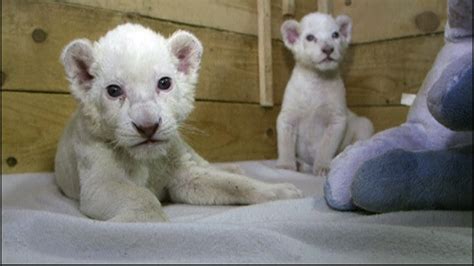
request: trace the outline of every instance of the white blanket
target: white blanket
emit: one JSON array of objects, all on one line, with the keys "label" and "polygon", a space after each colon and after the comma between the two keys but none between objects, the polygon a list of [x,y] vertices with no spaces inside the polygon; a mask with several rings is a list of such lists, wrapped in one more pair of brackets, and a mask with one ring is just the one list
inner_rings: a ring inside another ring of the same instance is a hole
[{"label": "white blanket", "polygon": [[239,162],[248,175],[271,182],[292,182],[303,190],[307,198],[273,202],[249,206],[194,206],[178,204],[166,205],[165,210],[171,218],[171,223],[153,223],[119,224],[88,219],[79,212],[77,202],[64,197],[55,185],[52,173],[2,175],[2,187],[3,263],[174,263],[419,263],[472,263],[472,212],[448,211],[414,211],[372,215],[350,212],[337,212],[327,207],[323,197],[323,178],[316,177],[273,168],[274,161]]}]

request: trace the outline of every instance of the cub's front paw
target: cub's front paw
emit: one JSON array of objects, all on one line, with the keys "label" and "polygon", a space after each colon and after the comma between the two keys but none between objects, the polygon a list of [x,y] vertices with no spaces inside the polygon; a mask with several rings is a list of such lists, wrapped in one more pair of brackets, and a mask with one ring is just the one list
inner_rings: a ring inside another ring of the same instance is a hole
[{"label": "cub's front paw", "polygon": [[292,184],[288,183],[278,183],[276,184],[266,184],[256,190],[253,199],[253,203],[260,203],[268,201],[298,198],[303,197],[303,193],[297,187]]},{"label": "cub's front paw", "polygon": [[217,167],[219,169],[228,172],[241,175],[245,175],[245,171],[239,165],[235,164],[231,164],[227,165],[221,165]]},{"label": "cub's front paw", "polygon": [[291,170],[293,171],[297,171],[297,163],[294,161],[282,161],[278,160],[276,164],[276,167],[282,169]]},{"label": "cub's front paw", "polygon": [[313,166],[313,174],[317,176],[326,177],[328,174],[330,170],[330,161],[331,160],[327,161],[328,160],[320,162],[315,162]]},{"label": "cub's front paw", "polygon": [[328,167],[317,167],[319,168],[314,168],[313,170],[313,174],[317,176],[326,177],[328,174],[330,170],[330,168]]}]

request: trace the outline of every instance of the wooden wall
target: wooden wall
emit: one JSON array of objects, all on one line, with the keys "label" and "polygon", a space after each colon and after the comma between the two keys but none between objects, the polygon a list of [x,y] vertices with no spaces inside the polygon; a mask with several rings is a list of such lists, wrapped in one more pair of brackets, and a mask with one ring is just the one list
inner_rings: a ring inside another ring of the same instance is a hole
[{"label": "wooden wall", "polygon": [[[205,48],[197,93],[197,107],[182,132],[194,148],[210,161],[269,159],[277,158],[275,122],[285,86],[293,65],[292,55],[284,48],[278,30],[283,20],[280,0],[272,0],[273,92],[276,105],[272,109],[259,106],[257,22],[257,0],[92,0],[2,0],[2,173],[51,171],[57,141],[68,118],[76,106],[68,91],[68,87],[59,58],[60,51],[66,44],[76,38],[96,40],[110,29],[121,23],[129,21],[143,24],[167,35],[178,29],[191,30],[203,43]],[[408,108],[400,105],[401,93],[416,93],[443,42],[443,30],[446,19],[446,0],[333,0],[333,14],[346,13],[354,20],[354,42],[345,62],[343,72],[348,94],[348,103],[355,112],[373,119],[377,132],[404,122]],[[295,18],[299,19],[305,14],[316,10],[317,0],[296,0]]]}]

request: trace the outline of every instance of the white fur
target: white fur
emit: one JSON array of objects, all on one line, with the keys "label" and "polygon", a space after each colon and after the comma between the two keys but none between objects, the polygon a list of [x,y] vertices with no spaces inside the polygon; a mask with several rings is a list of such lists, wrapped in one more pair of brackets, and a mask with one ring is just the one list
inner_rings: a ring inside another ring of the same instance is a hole
[{"label": "white fur", "polygon": [[[352,26],[350,17],[342,15],[334,19],[328,15],[320,13],[312,13],[305,16],[300,23],[294,20],[285,21],[281,27],[284,43],[293,53],[296,63],[286,88],[281,110],[277,122],[278,144],[278,157],[277,166],[281,168],[311,172],[317,175],[326,175],[329,170],[329,166],[332,159],[347,146],[359,140],[370,138],[373,133],[373,124],[366,118],[357,116],[347,108],[345,96],[345,87],[339,72],[339,66],[343,59],[344,54],[350,42]],[[328,56],[322,50],[334,49],[329,55],[333,60],[325,61]],[[314,36],[314,40],[307,40],[308,35]],[[336,31],[339,37],[332,36]]]},{"label": "white fur", "polygon": [[[79,103],[79,107],[68,124],[58,146],[55,162],[55,172],[57,183],[66,195],[80,201],[80,208],[83,213],[95,219],[123,222],[150,221],[167,221],[159,201],[168,198],[175,202],[195,204],[251,204],[271,200],[301,197],[301,192],[292,184],[267,184],[238,174],[222,171],[212,167],[181,139],[178,129],[194,107],[194,93],[203,48],[198,39],[188,32],[177,31],[168,39],[140,25],[124,24],[109,32],[96,43],[83,39],[73,41],[63,50],[62,59],[71,87],[72,93]],[[142,137],[135,125],[150,125],[159,123],[158,129],[150,138],[158,142],[141,144],[148,138]],[[172,81],[171,89],[165,91],[157,89],[157,82],[163,77],[170,77]],[[109,95],[106,88],[112,84],[120,86],[125,93],[116,98]]]}]

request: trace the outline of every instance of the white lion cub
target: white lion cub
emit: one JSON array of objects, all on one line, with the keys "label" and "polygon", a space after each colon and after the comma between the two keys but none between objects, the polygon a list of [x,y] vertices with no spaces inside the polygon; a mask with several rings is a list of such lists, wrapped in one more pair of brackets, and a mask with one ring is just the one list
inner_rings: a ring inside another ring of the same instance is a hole
[{"label": "white lion cub", "polygon": [[296,63],[285,91],[282,108],[277,120],[278,146],[278,154],[277,167],[294,170],[298,169],[304,172],[311,172],[317,175],[326,175],[333,157],[347,146],[355,141],[369,138],[373,133],[373,124],[366,118],[357,116],[346,107],[345,88],[338,69],[351,39],[352,23],[349,17],[342,15],[334,19],[329,15],[321,13],[312,13],[305,16],[300,23],[294,20],[286,20],[281,27],[281,31],[285,45],[293,53]]},{"label": "white lion cub", "polygon": [[167,217],[161,208],[160,201],[166,198],[176,202],[195,204],[250,204],[273,200],[301,197],[301,192],[292,184],[268,184],[240,175],[217,170],[197,154],[181,139],[178,128],[192,110],[201,56],[203,49],[199,40],[193,35],[184,31],[177,31],[168,39],[140,25],[124,24],[109,32],[97,42],[93,43],[86,39],[75,40],[65,47],[61,57],[71,86],[72,95],[77,99],[79,106],[65,130],[59,144],[55,160],[55,173],[57,183],[66,195],[79,201],[81,210],[85,215],[97,219],[121,222],[156,221],[166,221]]}]

